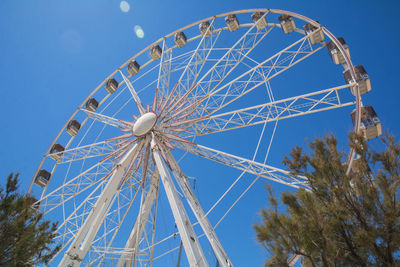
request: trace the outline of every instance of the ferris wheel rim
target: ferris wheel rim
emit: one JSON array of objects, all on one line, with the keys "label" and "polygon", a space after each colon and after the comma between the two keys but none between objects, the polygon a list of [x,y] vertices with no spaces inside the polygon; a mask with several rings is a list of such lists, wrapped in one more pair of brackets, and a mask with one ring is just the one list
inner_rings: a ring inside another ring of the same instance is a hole
[{"label": "ferris wheel rim", "polygon": [[[342,45],[329,30],[318,23],[318,22],[300,14],[294,12],[276,9],[255,8],[257,9],[247,9],[221,13],[192,23],[172,32],[160,38],[143,49],[130,58],[114,71],[103,80],[84,100],[72,114],[57,134],[44,154],[32,178],[26,194],[29,194],[34,183],[34,180],[51,149],[67,126],[68,122],[72,120],[85,104],[97,91],[101,89],[108,79],[112,78],[116,73],[140,55],[151,49],[151,47],[172,36],[179,32],[214,18],[227,16],[233,14],[238,14],[256,12],[268,12],[289,15],[310,23],[315,26],[321,26],[322,30],[334,43],[339,49],[344,56],[352,77],[355,81],[356,74],[354,66],[350,58]],[[360,112],[362,105],[358,82],[355,87],[356,97],[356,118],[354,128],[354,132],[358,133],[360,130],[361,112]],[[347,172],[350,172],[353,160],[355,156],[355,152],[352,147],[347,158],[348,167]]]},{"label": "ferris wheel rim", "polygon": [[[114,71],[103,80],[84,100],[72,114],[57,134],[44,154],[32,178],[26,194],[29,194],[34,183],[34,180],[51,149],[67,126],[68,122],[72,120],[85,104],[97,91],[101,89],[108,79],[112,78],[116,73],[140,55],[151,49],[151,47],[176,34],[177,33],[206,21],[208,21],[214,18],[227,16],[233,14],[239,14],[255,12],[268,12],[289,15],[312,24],[312,25],[321,27],[323,32],[330,38],[339,49],[342,54],[344,55],[346,63],[350,71],[351,76],[354,81],[356,76],[355,68],[350,58],[341,43],[337,39],[329,30],[318,23],[318,22],[300,14],[293,12],[284,10],[274,9],[257,8],[255,9],[247,9],[221,13],[217,15],[208,17],[197,21],[172,32],[160,38],[143,49],[130,58]],[[354,132],[358,133],[360,131],[361,111],[360,112],[362,106],[361,97],[358,82],[355,86],[356,98],[356,108]],[[347,173],[350,172],[353,160],[355,156],[355,152],[353,148],[351,148],[347,158],[347,162],[348,166]]]},{"label": "ferris wheel rim", "polygon": [[[292,12],[270,9],[248,9],[246,10],[242,10],[224,13],[215,16],[200,20],[179,29],[161,38],[155,42],[151,44],[142,50],[133,57],[129,59],[111,74],[91,92],[88,96],[71,116],[67,121],[49,147],[43,158],[43,159],[36,172],[32,180],[31,184],[33,184],[33,180],[42,165],[44,160],[49,153],[51,148],[56,142],[61,134],[65,129],[69,121],[73,119],[89,99],[91,97],[105,84],[107,80],[113,77],[116,73],[141,54],[149,50],[153,46],[159,43],[167,38],[172,36],[178,32],[189,28],[195,26],[200,23],[206,21],[219,17],[223,17],[232,14],[237,14],[255,12],[270,12],[275,13],[292,15],[295,17],[300,18],[298,16],[305,17]],[[351,70],[351,74],[355,77],[355,71],[351,61],[343,47],[336,38],[332,40],[342,52],[346,59],[346,61]],[[356,106],[357,114],[360,114],[359,110],[361,106],[358,85],[356,90],[357,94],[356,98],[357,102]],[[331,33],[323,27],[322,28],[325,34],[329,35]],[[356,131],[360,130],[359,129],[359,125],[355,124]],[[310,19],[309,23],[317,23]],[[28,192],[29,194],[30,189],[29,187]]]}]

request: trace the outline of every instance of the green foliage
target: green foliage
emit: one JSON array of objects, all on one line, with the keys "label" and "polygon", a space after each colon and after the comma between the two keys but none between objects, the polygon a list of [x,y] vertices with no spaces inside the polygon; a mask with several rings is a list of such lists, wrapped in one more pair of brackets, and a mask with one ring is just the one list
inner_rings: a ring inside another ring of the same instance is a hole
[{"label": "green foliage", "polygon": [[7,179],[6,188],[0,188],[0,266],[34,266],[42,263],[46,263],[59,249],[59,247],[51,249],[49,247],[53,242],[55,236],[56,224],[54,223],[50,225],[50,221],[43,221],[42,214],[31,207],[36,200],[32,197],[28,195],[22,195],[17,192],[18,188],[18,174],[14,175],[10,174]]},{"label": "green foliage", "polygon": [[393,137],[387,135],[380,139],[384,146],[383,151],[372,151],[365,141],[361,136],[350,134],[350,145],[359,156],[354,162],[351,171],[347,174],[347,164],[343,163],[344,153],[337,150],[337,141],[331,134],[323,139],[316,139],[308,144],[312,152],[308,154],[301,148],[297,147],[293,149],[289,157],[285,157],[283,162],[293,174],[306,176],[309,180],[311,191],[301,189],[293,193],[287,192],[282,194],[281,199],[286,208],[284,213],[278,211],[278,203],[268,187],[270,208],[261,210],[262,223],[254,225],[259,242],[272,254],[271,259],[266,262],[266,266],[288,266],[287,260],[294,254],[301,255],[304,266],[400,266],[400,206],[399,202],[400,192],[400,145],[394,141]]}]

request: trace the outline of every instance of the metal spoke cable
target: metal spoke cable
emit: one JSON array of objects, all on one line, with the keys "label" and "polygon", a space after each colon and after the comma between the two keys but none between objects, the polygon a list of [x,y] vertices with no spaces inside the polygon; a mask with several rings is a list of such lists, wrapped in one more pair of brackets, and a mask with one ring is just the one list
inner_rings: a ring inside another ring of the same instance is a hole
[{"label": "metal spoke cable", "polygon": [[[252,182],[244,191],[235,201],[220,219],[214,227],[215,228],[219,225],[226,216],[237,203],[245,194],[255,183],[262,176],[258,175]],[[264,164],[266,164],[267,159],[269,155],[270,149],[273,141],[277,126],[279,120],[276,120],[274,128],[265,157],[263,163]],[[258,150],[258,146],[259,146],[263,136],[264,132],[268,119],[267,119],[264,124],[262,131],[260,135],[259,141],[255,154],[256,154]],[[272,91],[268,81],[267,90],[273,99]],[[253,160],[254,162],[254,157]]]},{"label": "metal spoke cable", "polygon": [[[250,164],[238,177],[231,185],[223,194],[211,208],[207,211],[205,215],[208,216],[208,215],[222,200],[230,191],[237,183],[243,176],[250,167]],[[256,148],[252,158],[252,161],[254,161],[257,155],[259,147],[261,143],[262,137],[264,133],[268,120],[268,118],[264,123],[261,134],[260,135]],[[269,115],[268,116],[269,118]]]}]

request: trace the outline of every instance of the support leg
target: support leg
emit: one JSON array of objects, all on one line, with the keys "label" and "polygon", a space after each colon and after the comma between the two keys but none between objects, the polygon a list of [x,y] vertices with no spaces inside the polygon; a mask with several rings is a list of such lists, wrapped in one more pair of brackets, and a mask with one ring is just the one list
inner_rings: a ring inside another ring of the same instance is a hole
[{"label": "support leg", "polygon": [[[121,257],[118,263],[117,267],[132,266],[134,263],[136,257],[138,256],[137,249],[139,245],[139,241],[143,233],[144,228],[148,219],[152,206],[156,197],[156,193],[158,189],[159,181],[158,171],[155,171],[151,181],[150,187],[146,195],[145,200],[140,208],[139,214],[129,237],[126,243],[124,253]],[[128,251],[133,251],[129,254]]]},{"label": "support leg", "polygon": [[203,252],[197,237],[189,220],[188,216],[178,195],[168,170],[163,160],[157,147],[155,147],[155,143],[156,142],[152,141],[152,145],[153,153],[155,164],[160,174],[160,177],[162,182],[175,219],[176,224],[179,231],[184,248],[189,262],[190,266],[209,266],[206,260]]},{"label": "support leg", "polygon": [[92,210],[79,230],[69,248],[65,254],[59,265],[63,267],[72,266],[79,266],[86,255],[104,219],[104,216],[114,195],[117,191],[118,186],[129,164],[135,156],[137,145],[135,144],[126,154],[117,166],[110,178],[106,186],[96,202]]}]

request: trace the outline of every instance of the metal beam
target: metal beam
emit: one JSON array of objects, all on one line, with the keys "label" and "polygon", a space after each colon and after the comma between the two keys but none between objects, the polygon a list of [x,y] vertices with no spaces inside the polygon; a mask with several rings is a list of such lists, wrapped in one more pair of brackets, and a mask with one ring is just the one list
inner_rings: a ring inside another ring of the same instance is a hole
[{"label": "metal beam", "polygon": [[95,205],[76,235],[74,240],[65,254],[59,265],[64,267],[71,266],[79,266],[85,257],[100,227],[110,203],[113,198],[124,175],[130,163],[135,157],[137,149],[137,144],[135,144],[126,154],[118,164],[103,191],[97,200]]},{"label": "metal beam", "polygon": [[168,200],[170,204],[175,221],[180,234],[183,245],[187,256],[190,266],[209,266],[207,262],[201,247],[199,241],[189,220],[188,216],[178,195],[175,187],[171,177],[167,168],[160,154],[159,148],[156,147],[156,143],[152,139],[152,147],[155,164],[160,174],[160,177],[164,187]]},{"label": "metal beam", "polygon": [[132,229],[131,233],[126,243],[124,251],[118,263],[117,267],[131,266],[135,266],[135,260],[138,254],[138,247],[140,242],[139,241],[143,233],[143,231],[147,221],[158,190],[159,182],[159,177],[156,171],[151,180],[150,188],[147,193],[144,201],[140,208],[139,214]]},{"label": "metal beam", "polygon": [[194,125],[187,134],[188,137],[208,134],[240,128],[264,123],[279,120],[301,116],[314,113],[343,107],[356,104],[354,101],[342,102],[339,96],[345,89],[353,86],[350,84],[301,95],[245,108],[205,117]]},{"label": "metal beam", "polygon": [[201,206],[192,189],[186,178],[174,171],[174,175],[189,204],[197,219],[207,238],[210,243],[216,257],[217,257],[219,264],[223,267],[229,267],[233,265],[224,249],[217,236],[204,211]]},{"label": "metal beam", "polygon": [[105,124],[122,129],[131,128],[132,126],[132,124],[127,122],[122,121],[108,116],[95,112],[90,111],[85,109],[81,110],[84,111],[91,119],[96,120]]},{"label": "metal beam", "polygon": [[258,176],[289,186],[296,188],[304,188],[309,190],[308,182],[306,177],[302,176],[294,176],[290,174],[290,172],[271,166],[250,160],[213,149],[204,146],[198,145],[193,145],[176,142],[173,142],[174,147],[175,147],[194,154],[226,165],[246,172]]}]

